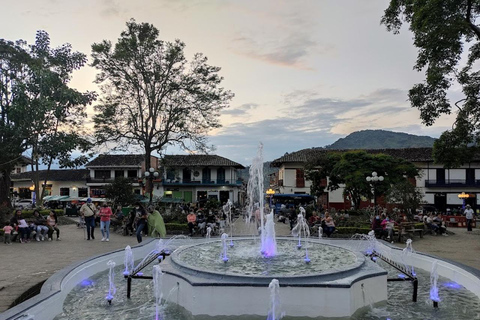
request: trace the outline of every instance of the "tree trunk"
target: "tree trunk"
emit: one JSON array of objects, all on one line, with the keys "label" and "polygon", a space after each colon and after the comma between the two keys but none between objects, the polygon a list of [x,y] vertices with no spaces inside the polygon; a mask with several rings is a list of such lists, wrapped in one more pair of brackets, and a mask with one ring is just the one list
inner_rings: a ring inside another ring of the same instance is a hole
[{"label": "tree trunk", "polygon": [[0,222],[4,222],[7,218],[7,214],[11,212],[12,208],[10,200],[10,173],[9,171],[4,169],[4,170],[0,171]]}]

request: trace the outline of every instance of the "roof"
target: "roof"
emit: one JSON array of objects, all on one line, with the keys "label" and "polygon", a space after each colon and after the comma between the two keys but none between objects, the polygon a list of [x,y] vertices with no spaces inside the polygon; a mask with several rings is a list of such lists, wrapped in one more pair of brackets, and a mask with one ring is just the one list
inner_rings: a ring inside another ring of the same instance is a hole
[{"label": "roof", "polygon": [[[45,180],[45,177],[49,181],[85,181],[89,174],[89,170],[85,169],[68,169],[64,170],[50,170],[49,172],[46,170],[42,170],[38,171],[40,180]],[[11,175],[11,181],[22,181],[28,180],[33,181],[33,176],[34,172],[30,171],[24,173],[14,174]]]},{"label": "roof", "polygon": [[[434,162],[432,151],[432,148],[404,148],[402,149],[372,149],[360,150],[373,154],[380,154],[380,153],[403,159],[412,162]],[[348,152],[355,151],[354,149],[342,150],[338,150],[319,148],[312,148],[310,149],[305,149],[290,153],[286,153],[284,156],[274,160],[271,164],[272,167],[278,167],[285,163],[304,163],[327,153],[340,152]]]},{"label": "roof", "polygon": [[18,159],[17,165],[28,165],[32,163],[32,159],[28,157],[22,155],[19,160]]},{"label": "roof", "polygon": [[131,154],[115,155],[101,154],[96,158],[91,161],[84,166],[89,167],[141,167],[141,166],[145,159],[145,155],[141,154]]},{"label": "roof", "polygon": [[232,167],[242,169],[246,168],[244,166],[238,163],[217,155],[165,155],[162,161],[164,166],[171,167],[192,167],[196,166],[203,167]]}]

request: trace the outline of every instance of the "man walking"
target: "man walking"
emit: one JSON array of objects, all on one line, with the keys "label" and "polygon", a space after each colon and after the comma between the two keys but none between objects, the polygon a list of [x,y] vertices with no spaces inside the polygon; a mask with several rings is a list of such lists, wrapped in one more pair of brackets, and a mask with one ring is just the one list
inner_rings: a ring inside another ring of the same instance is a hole
[{"label": "man walking", "polygon": [[95,239],[94,236],[95,221],[96,209],[95,205],[92,202],[91,198],[88,198],[86,203],[81,206],[80,212],[85,221],[86,228],[87,232],[87,240],[90,240],[90,237],[93,241]]},{"label": "man walking", "polygon": [[464,213],[466,217],[467,223],[467,231],[472,231],[472,223],[474,215],[474,212],[470,205],[467,205],[465,210]]}]

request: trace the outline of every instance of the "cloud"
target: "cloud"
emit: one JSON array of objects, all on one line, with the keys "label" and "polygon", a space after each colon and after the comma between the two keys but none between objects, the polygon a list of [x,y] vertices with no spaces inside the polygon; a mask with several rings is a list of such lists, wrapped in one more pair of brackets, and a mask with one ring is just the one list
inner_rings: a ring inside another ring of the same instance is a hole
[{"label": "cloud", "polygon": [[102,3],[102,8],[100,11],[100,15],[104,17],[115,17],[120,15],[123,11],[120,5],[114,0],[103,0]]},{"label": "cloud", "polygon": [[[402,90],[385,88],[351,99],[343,99],[332,97],[319,97],[316,92],[306,90],[294,91],[284,96],[282,111],[282,116],[276,118],[246,123],[237,122],[223,127],[209,140],[217,147],[216,154],[224,155],[247,166],[255,155],[259,141],[264,143],[264,161],[276,159],[285,153],[313,147],[321,147],[331,144],[337,140],[355,131],[369,129],[381,129],[437,137],[446,128],[426,128],[420,124],[417,110],[411,108],[405,98],[407,93]],[[241,110],[249,110],[251,104],[246,104],[237,108]],[[254,104],[256,108],[261,107]]]},{"label": "cloud", "polygon": [[253,103],[242,104],[241,106],[228,109],[227,109],[221,112],[225,115],[238,116],[242,116],[247,114],[249,110],[251,110],[255,109],[259,107],[259,104]]},{"label": "cloud", "polygon": [[[276,10],[260,10],[253,11],[242,8],[246,11],[244,13],[252,23],[250,29],[244,28],[238,31],[236,36],[232,39],[232,45],[230,50],[236,54],[271,64],[305,70],[311,70],[313,69],[308,60],[313,56],[322,55],[332,52],[334,49],[334,45],[324,44],[318,41],[314,37],[315,33],[310,30],[316,28],[316,18],[306,10],[295,12],[288,10],[281,11],[283,8]],[[262,28],[254,28],[260,24]]]}]

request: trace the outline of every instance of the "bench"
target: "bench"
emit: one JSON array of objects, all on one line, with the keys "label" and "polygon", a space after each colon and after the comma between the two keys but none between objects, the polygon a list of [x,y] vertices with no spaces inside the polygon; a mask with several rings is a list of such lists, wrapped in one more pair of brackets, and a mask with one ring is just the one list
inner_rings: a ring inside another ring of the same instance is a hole
[{"label": "bench", "polygon": [[398,229],[394,229],[394,235],[397,234],[398,238],[398,242],[403,242],[403,237],[407,236],[408,235],[413,236],[417,233],[422,239],[425,230],[423,228],[421,229],[415,228],[416,223],[414,222],[401,222],[397,228]]}]

